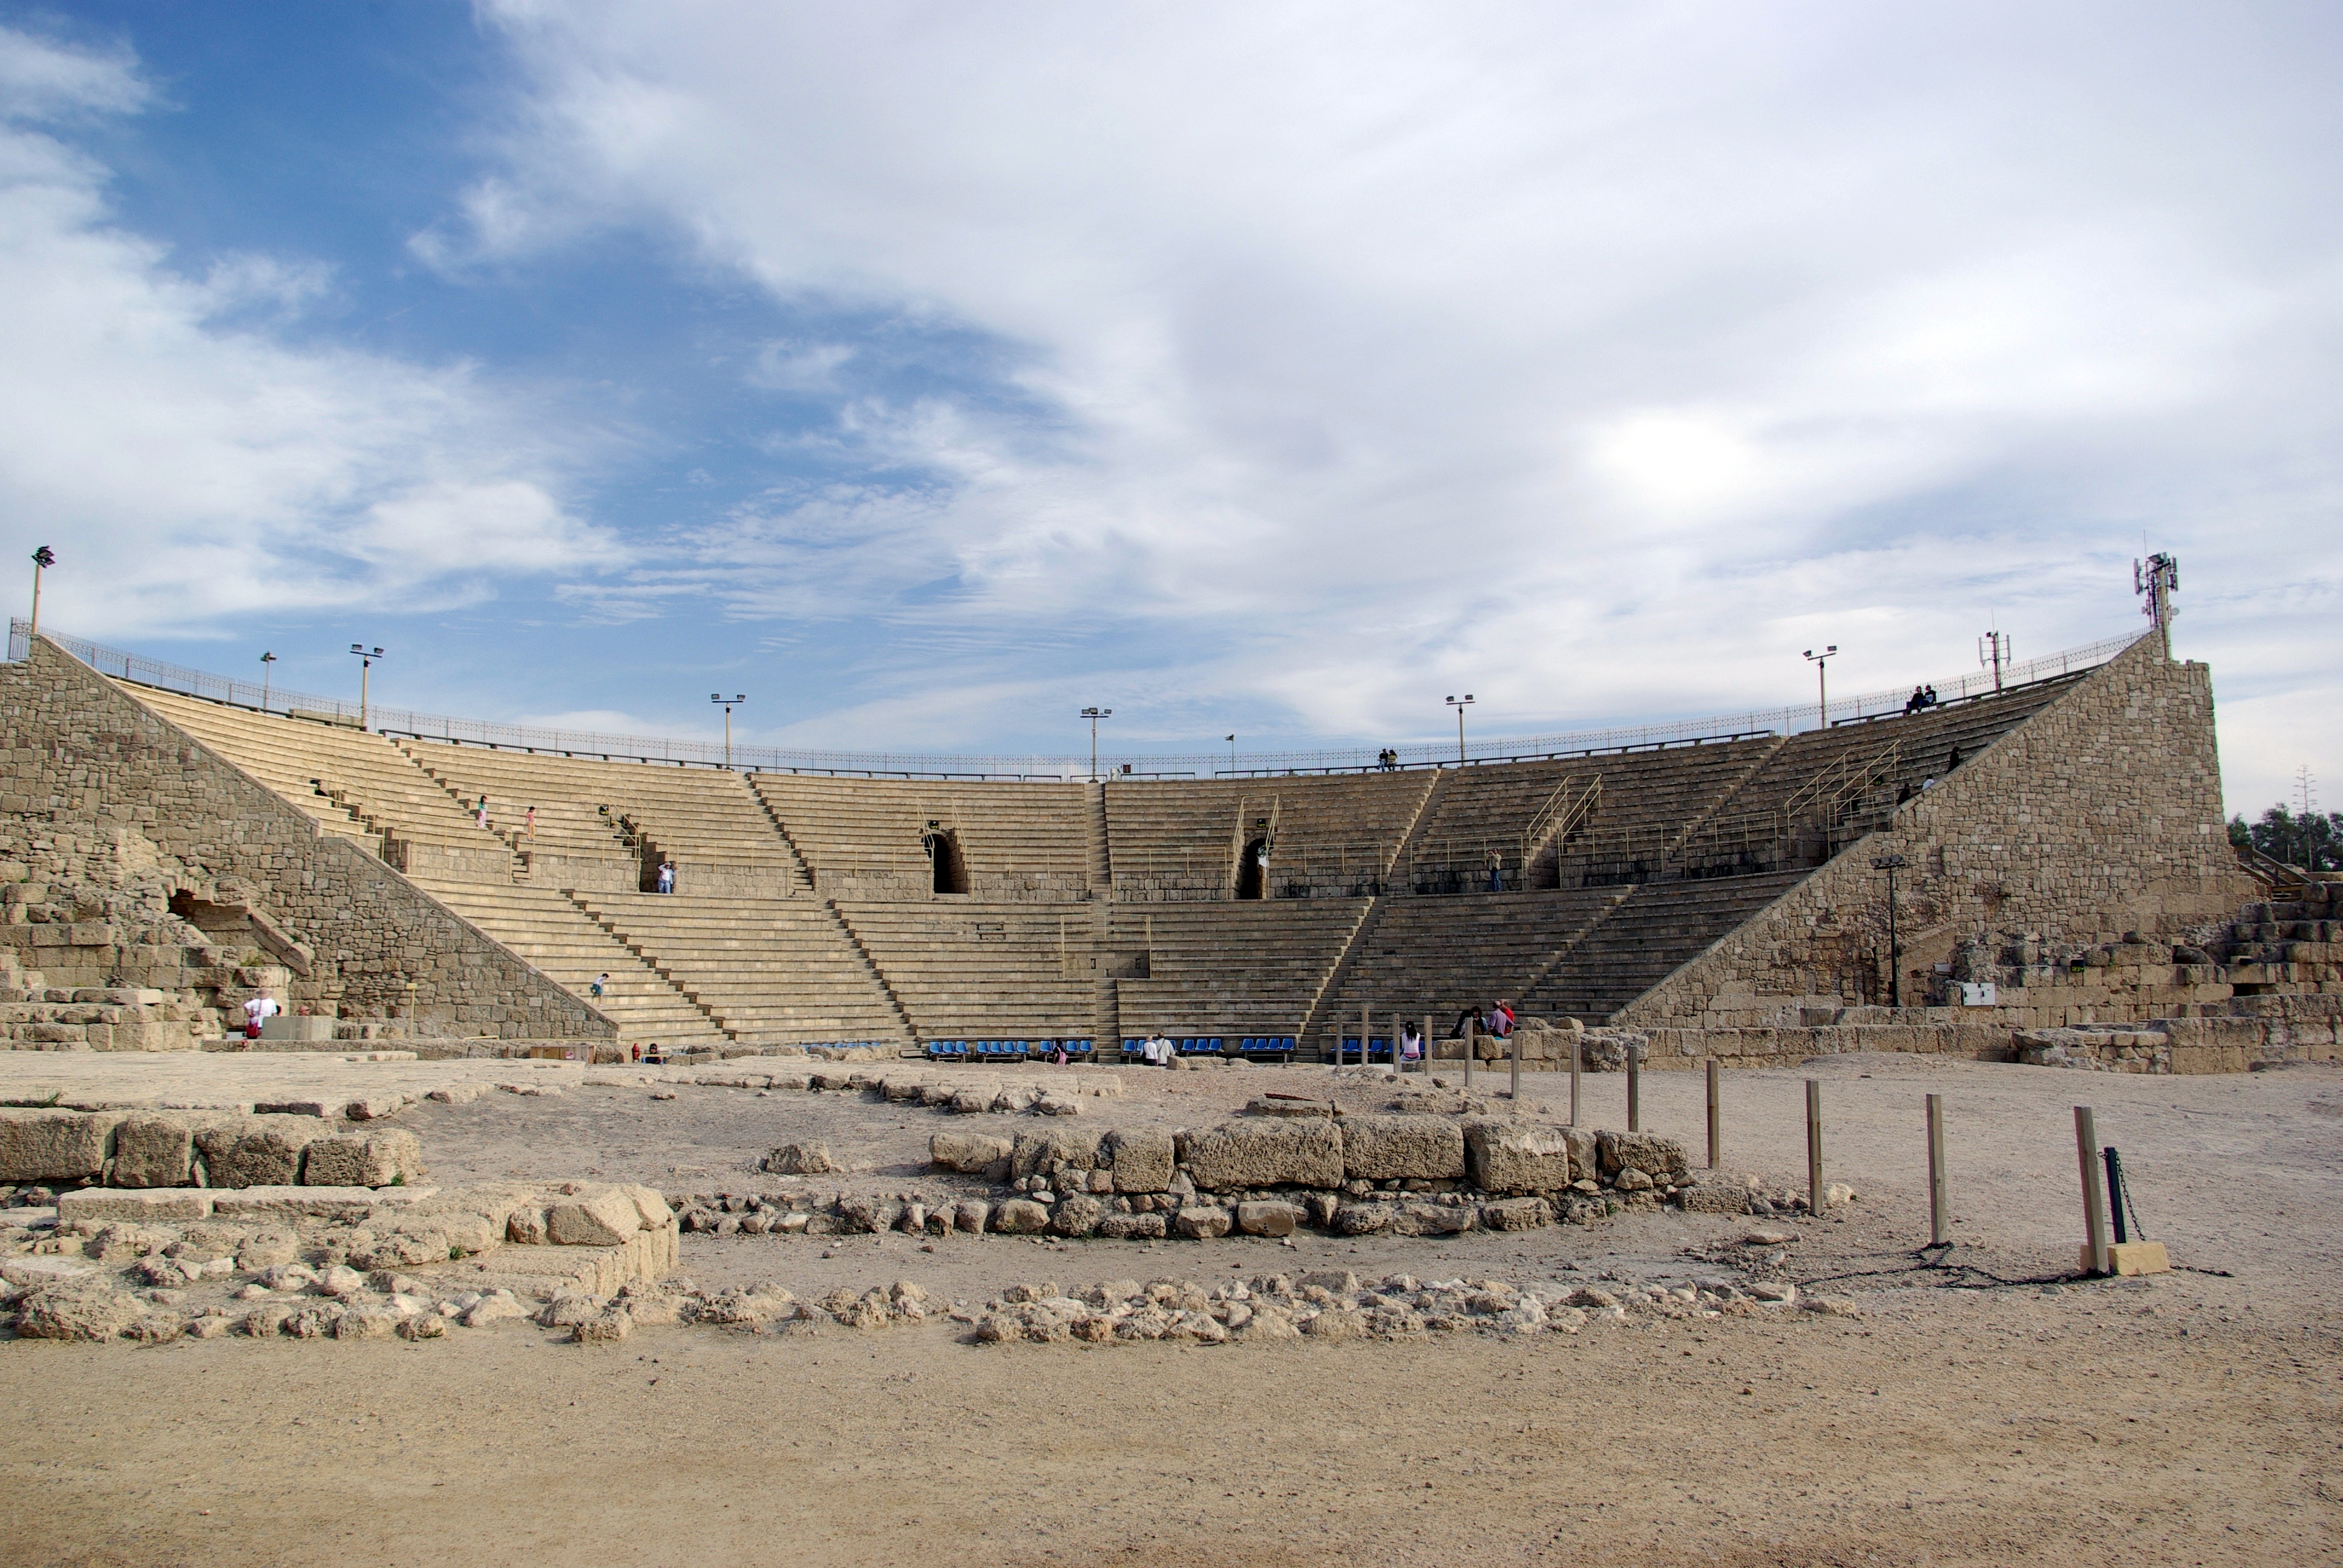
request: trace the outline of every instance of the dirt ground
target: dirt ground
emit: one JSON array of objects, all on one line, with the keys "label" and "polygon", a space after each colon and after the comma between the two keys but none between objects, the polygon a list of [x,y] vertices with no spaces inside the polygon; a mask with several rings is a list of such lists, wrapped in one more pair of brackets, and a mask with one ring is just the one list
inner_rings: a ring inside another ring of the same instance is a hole
[{"label": "dirt ground", "polygon": [[[574,1347],[521,1323],[426,1342],[189,1341],[147,1349],[0,1340],[0,1562],[27,1564],[288,1563],[362,1555],[467,1563],[890,1563],[950,1553],[1021,1563],[2299,1563],[2343,1560],[2342,1070],[2317,1067],[2220,1078],[2131,1078],[1912,1058],[1848,1056],[1797,1071],[1727,1074],[1725,1168],[1803,1185],[1803,1078],[1824,1081],[1828,1174],[1861,1195],[1830,1219],[1794,1222],[1778,1274],[1860,1304],[1856,1319],[1798,1312],[1591,1323],[1578,1333],[1332,1343],[967,1345],[957,1324],[765,1334],[705,1328],[641,1331],[616,1346]],[[1019,1281],[1200,1280],[1299,1269],[1666,1283],[1717,1272],[1750,1226],[1721,1218],[1650,1214],[1597,1226],[1443,1239],[1069,1244],[990,1237],[685,1238],[683,1270],[708,1286],[773,1278],[801,1295],[906,1278],[944,1296],[976,1300]],[[845,1096],[621,1086],[407,1111],[439,1179],[598,1174],[689,1190],[766,1191],[753,1161],[775,1143],[813,1135],[863,1169],[834,1185],[936,1188],[920,1162],[930,1130],[981,1121]],[[2168,1242],[2182,1271],[2156,1280],[2071,1283],[2079,1210],[2070,1106],[2095,1104],[2102,1139],[2123,1149],[2147,1233]],[[1166,1076],[1083,1115],[1202,1124],[1263,1086],[1323,1091],[1322,1069]],[[1957,1245],[1941,1267],[1926,1242],[1921,1096],[1946,1095]],[[1644,1080],[1644,1124],[1701,1151],[1701,1080],[1656,1072]],[[1624,1080],[1589,1076],[1584,1121],[1621,1126]]]}]

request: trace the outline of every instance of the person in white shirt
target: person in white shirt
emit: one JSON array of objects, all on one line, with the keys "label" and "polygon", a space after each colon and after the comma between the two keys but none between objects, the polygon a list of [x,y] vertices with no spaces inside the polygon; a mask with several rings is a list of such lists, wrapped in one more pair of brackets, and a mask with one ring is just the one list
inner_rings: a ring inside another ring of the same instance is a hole
[{"label": "person in white shirt", "polygon": [[247,1039],[258,1039],[265,1020],[270,1017],[277,1016],[281,1010],[277,1003],[265,989],[258,991],[243,1005],[246,1020],[246,1034]]}]

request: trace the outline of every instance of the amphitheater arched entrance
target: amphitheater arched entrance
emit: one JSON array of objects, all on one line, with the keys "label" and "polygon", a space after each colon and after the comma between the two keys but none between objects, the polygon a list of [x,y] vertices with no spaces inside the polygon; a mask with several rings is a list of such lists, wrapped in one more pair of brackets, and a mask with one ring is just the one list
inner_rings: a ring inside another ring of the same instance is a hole
[{"label": "amphitheater arched entrance", "polygon": [[1266,898],[1266,878],[1268,853],[1266,838],[1253,838],[1245,844],[1240,859],[1235,898],[1242,900],[1261,900]]},{"label": "amphitheater arched entrance", "polygon": [[944,828],[938,822],[930,821],[922,835],[922,846],[931,862],[931,892],[938,894],[966,894],[970,890],[965,859],[956,829]]}]

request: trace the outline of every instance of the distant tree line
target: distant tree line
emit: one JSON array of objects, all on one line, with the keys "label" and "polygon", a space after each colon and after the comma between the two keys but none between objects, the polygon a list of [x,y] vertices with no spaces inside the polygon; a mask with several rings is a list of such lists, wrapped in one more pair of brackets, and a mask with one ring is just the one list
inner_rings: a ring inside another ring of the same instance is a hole
[{"label": "distant tree line", "polygon": [[2293,813],[2282,803],[2268,809],[2257,821],[2248,823],[2242,814],[2233,817],[2227,827],[2232,845],[2251,847],[2277,860],[2315,870],[2343,870],[2343,813]]}]

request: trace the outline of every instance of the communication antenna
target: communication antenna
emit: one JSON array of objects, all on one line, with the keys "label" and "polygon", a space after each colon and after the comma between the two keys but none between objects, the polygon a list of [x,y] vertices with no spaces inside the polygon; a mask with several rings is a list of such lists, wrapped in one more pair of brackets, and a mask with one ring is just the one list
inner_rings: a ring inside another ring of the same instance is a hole
[{"label": "communication antenna", "polygon": [[2178,613],[2170,601],[2170,595],[2177,590],[2177,558],[2164,551],[2148,556],[2144,562],[2135,559],[2135,593],[2146,598],[2142,612],[2150,619],[2161,640],[2166,658],[2170,658],[2169,638],[2170,621]]},{"label": "communication antenna", "polygon": [[2012,662],[2011,639],[2007,634],[1993,629],[1978,638],[1980,667],[1990,667],[1993,676],[1994,689],[1997,694],[2003,690],[2003,672],[2005,666]]}]

